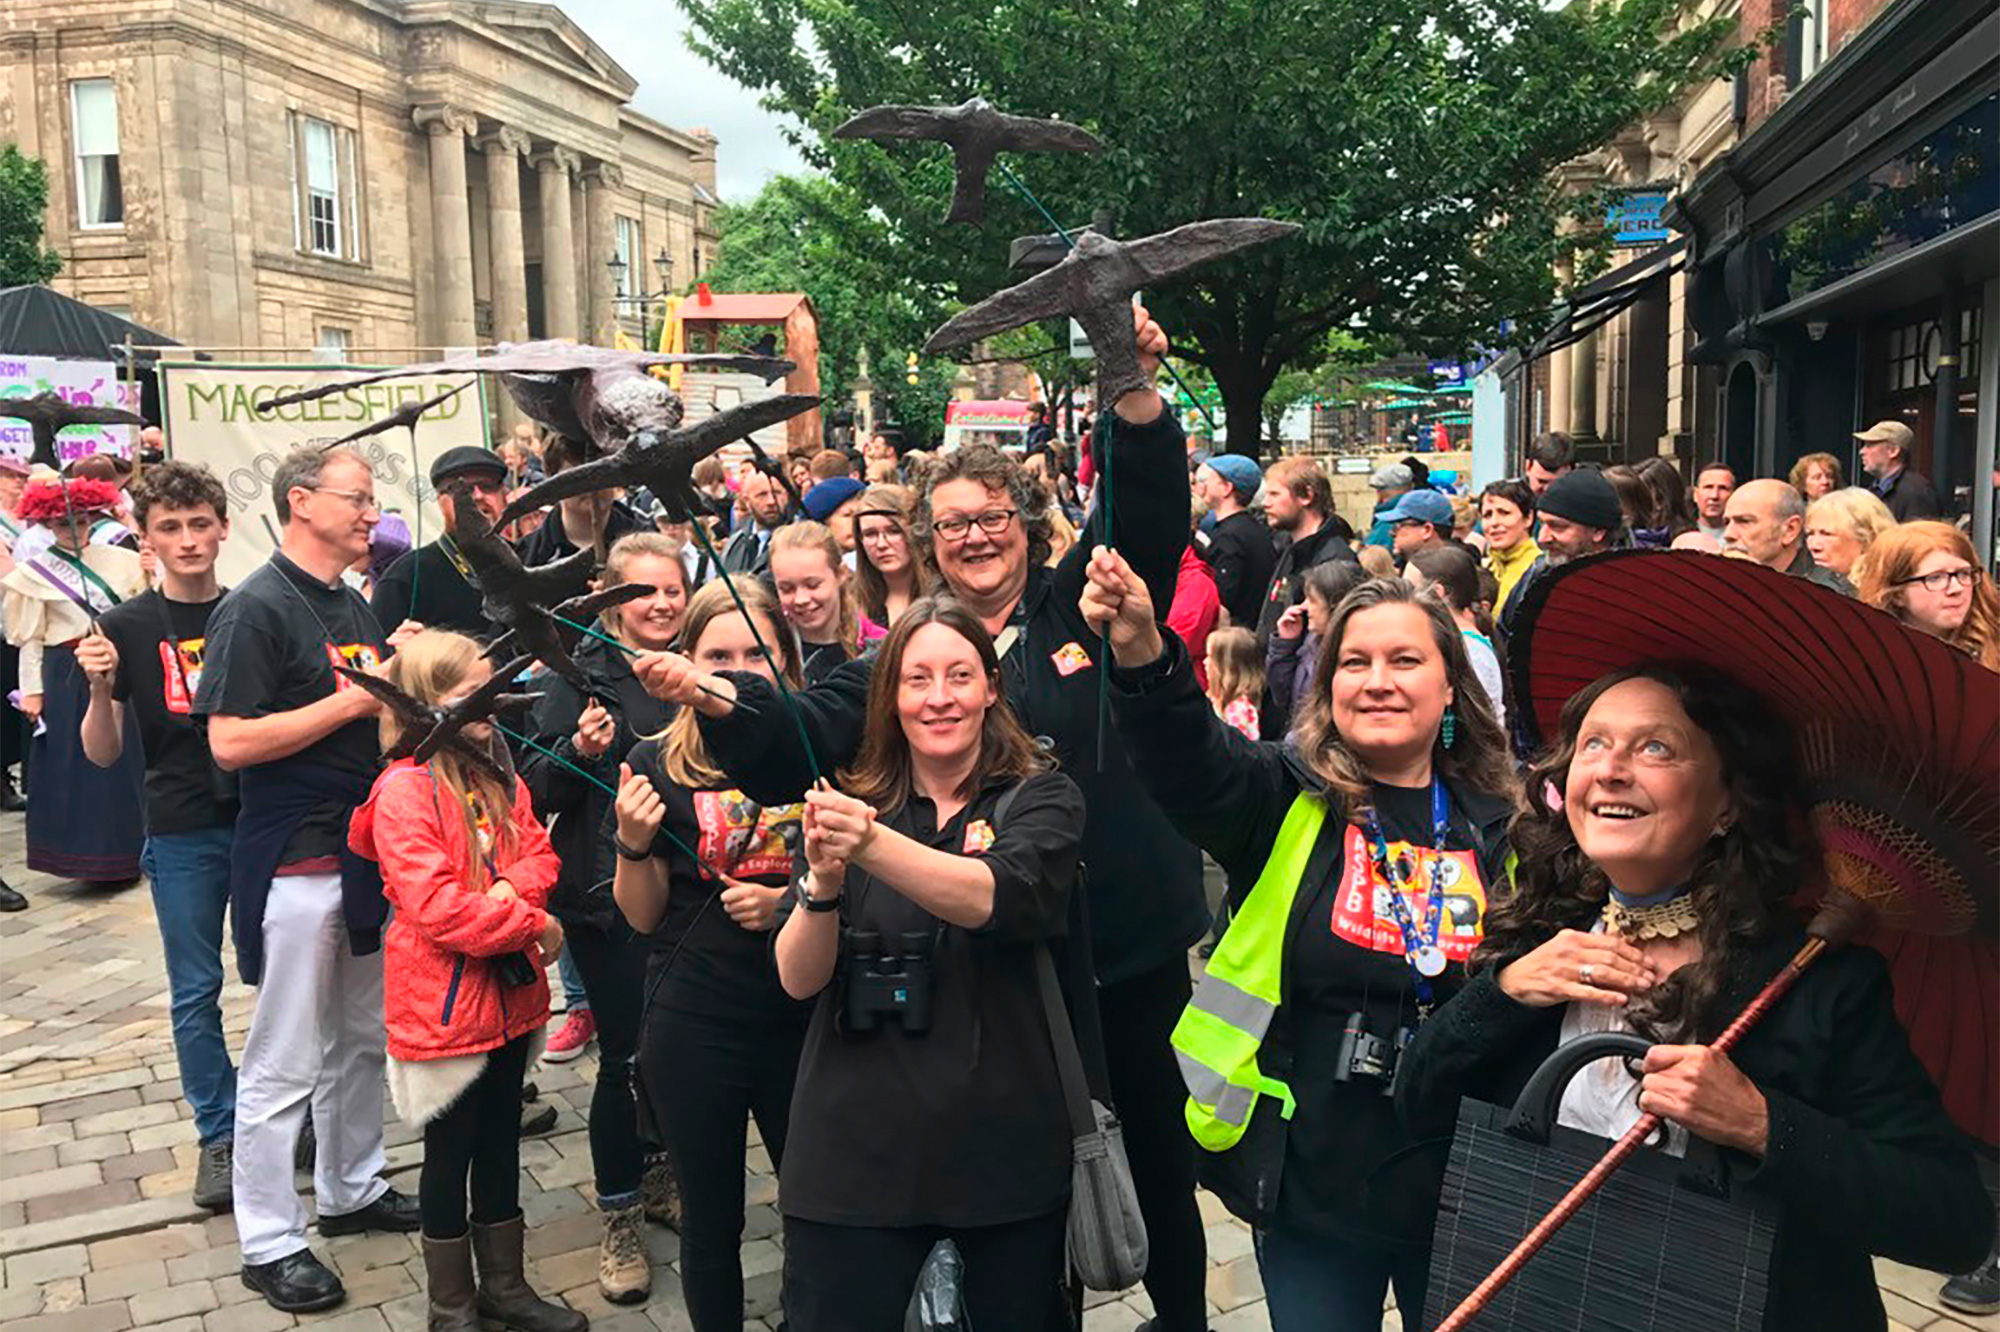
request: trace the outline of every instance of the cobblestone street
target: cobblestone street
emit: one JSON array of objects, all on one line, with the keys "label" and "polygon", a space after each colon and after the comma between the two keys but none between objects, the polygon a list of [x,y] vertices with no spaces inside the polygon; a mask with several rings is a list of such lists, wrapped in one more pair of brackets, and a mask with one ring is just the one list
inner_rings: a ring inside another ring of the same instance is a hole
[{"label": "cobblestone street", "polygon": [[[105,897],[24,871],[20,816],[0,818],[0,872],[32,899],[29,912],[0,917],[0,1321],[7,1332],[118,1332],[135,1327],[187,1332],[271,1332],[300,1323],[335,1332],[421,1332],[425,1324],[422,1268],[415,1236],[384,1235],[313,1241],[347,1283],[348,1301],[327,1314],[297,1318],[273,1311],[241,1285],[234,1223],[192,1205],[195,1133],[178,1085],[159,942],[145,886]],[[590,1197],[584,1113],[595,1065],[587,1059],[531,1070],[531,1078],[561,1114],[553,1132],[522,1144],[531,1281],[590,1315],[595,1332],[675,1332],[688,1326],[678,1295],[676,1236],[651,1227],[655,1293],[644,1307],[616,1309],[600,1300],[594,1283],[598,1221]],[[1247,1230],[1206,1196],[1214,1332],[1248,1332],[1268,1328]],[[769,1159],[754,1140],[746,1161],[750,1206],[743,1253],[752,1329],[774,1327],[781,1255]],[[1938,1277],[1881,1262],[1885,1300],[1896,1332],[1959,1332],[1967,1328],[2000,1329],[2000,1318],[1945,1317],[1935,1302]],[[1125,1299],[1096,1296],[1085,1321],[1088,1332],[1130,1332],[1149,1312],[1142,1293]],[[392,1120],[387,1131],[389,1167],[398,1186],[413,1192],[420,1148],[411,1130]],[[248,1022],[252,992],[234,984],[225,993],[225,1026],[234,1050]],[[1402,1326],[1392,1310],[1384,1329]]]}]

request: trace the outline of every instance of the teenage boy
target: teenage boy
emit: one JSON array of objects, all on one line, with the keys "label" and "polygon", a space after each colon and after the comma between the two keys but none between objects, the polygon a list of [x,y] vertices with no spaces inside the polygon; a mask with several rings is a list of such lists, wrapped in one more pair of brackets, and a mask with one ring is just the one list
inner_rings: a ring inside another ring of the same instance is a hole
[{"label": "teenage boy", "polygon": [[99,767],[112,768],[123,755],[129,709],[145,753],[146,842],[142,862],[153,896],[170,986],[172,1027],[183,1092],[193,1110],[200,1145],[193,1194],[195,1204],[216,1211],[230,1208],[236,1078],[221,1025],[222,944],[236,812],[234,784],[214,765],[203,730],[191,715],[209,622],[222,597],[214,569],[228,527],[226,491],[206,467],[172,460],[146,468],[134,496],[136,524],[156,558],[161,586],[129,599],[99,617],[98,632],[79,639],[75,654],[90,683],[90,700],[80,728],[84,754]]},{"label": "teenage boy", "polygon": [[342,582],[341,573],[366,553],[380,511],[367,461],[350,449],[306,447],[286,455],[272,477],[273,502],[282,530],[280,549],[222,601],[211,622],[194,712],[206,718],[216,763],[243,776],[231,871],[232,926],[240,972],[259,989],[239,1076],[232,1185],[244,1283],[281,1312],[326,1309],[346,1298],[343,1284],[306,1246],[306,1213],[292,1185],[293,1151],[310,1107],[318,1138],[315,1184],[319,1232],[328,1237],[368,1230],[416,1231],[420,1224],[417,1202],[383,1182],[384,1013],[381,933],[387,913],[378,872],[346,849],[348,820],[372,784],[378,766],[377,705],[372,694],[336,674],[336,665],[378,671],[393,646],[415,627],[405,624],[387,641],[366,602]]}]

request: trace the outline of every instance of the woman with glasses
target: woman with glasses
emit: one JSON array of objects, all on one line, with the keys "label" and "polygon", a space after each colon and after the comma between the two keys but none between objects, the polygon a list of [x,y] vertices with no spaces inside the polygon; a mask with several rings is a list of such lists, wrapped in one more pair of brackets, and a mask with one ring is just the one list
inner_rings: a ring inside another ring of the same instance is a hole
[{"label": "woman with glasses", "polygon": [[2000,670],[2000,598],[1989,575],[1978,565],[1969,538],[1947,523],[1927,520],[1901,524],[1880,535],[1869,548],[1857,593],[1860,599],[1968,653],[1989,669]]},{"label": "woman with glasses", "polygon": [[911,526],[911,498],[908,489],[893,485],[873,485],[863,492],[853,515],[857,580],[863,613],[878,624],[890,627],[912,602],[930,593],[933,581],[930,571],[922,562]]}]

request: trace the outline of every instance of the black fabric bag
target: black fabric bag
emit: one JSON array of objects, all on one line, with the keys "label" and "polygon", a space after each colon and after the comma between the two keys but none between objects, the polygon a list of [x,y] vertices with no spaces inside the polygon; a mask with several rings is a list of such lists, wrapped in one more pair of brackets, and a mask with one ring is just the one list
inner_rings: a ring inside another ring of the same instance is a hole
[{"label": "black fabric bag", "polygon": [[[1776,1214],[1772,1206],[1730,1188],[1725,1163],[1712,1145],[1690,1135],[1686,1159],[1644,1149],[1634,1154],[1468,1326],[1475,1332],[1727,1332],[1762,1327]],[[1542,1064],[1511,1111],[1469,1099],[1462,1101],[1436,1221],[1423,1328],[1433,1328],[1471,1292],[1610,1147],[1610,1141],[1554,1123],[1565,1086],[1580,1068],[1603,1057],[1643,1057],[1649,1042],[1631,1033],[1601,1033],[1562,1045]]]}]

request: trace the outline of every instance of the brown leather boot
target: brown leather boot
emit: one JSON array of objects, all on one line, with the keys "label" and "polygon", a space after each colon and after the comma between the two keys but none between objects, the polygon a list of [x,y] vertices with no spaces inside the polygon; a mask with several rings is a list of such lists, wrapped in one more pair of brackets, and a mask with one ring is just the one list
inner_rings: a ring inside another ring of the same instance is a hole
[{"label": "brown leather boot", "polygon": [[423,1253],[426,1266],[429,1332],[479,1332],[470,1236],[461,1236],[455,1239],[436,1239],[426,1235],[423,1239]]},{"label": "brown leather boot", "polygon": [[589,1322],[583,1314],[541,1299],[527,1284],[524,1274],[524,1218],[518,1215],[511,1220],[491,1225],[472,1224],[471,1238],[478,1269],[477,1313],[519,1332],[584,1332]]}]

